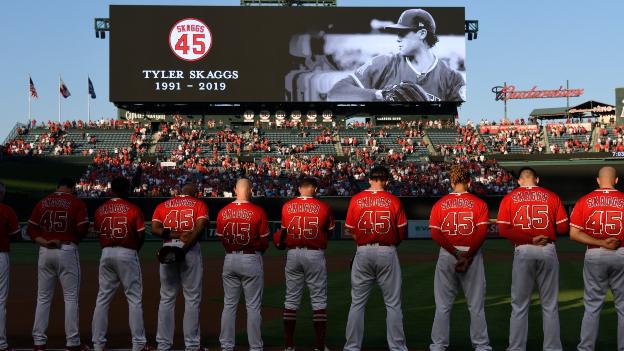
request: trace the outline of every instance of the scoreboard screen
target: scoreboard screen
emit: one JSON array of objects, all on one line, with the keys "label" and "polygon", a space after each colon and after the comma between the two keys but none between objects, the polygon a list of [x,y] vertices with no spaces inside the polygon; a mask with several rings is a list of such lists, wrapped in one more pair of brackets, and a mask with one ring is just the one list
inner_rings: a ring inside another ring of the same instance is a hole
[{"label": "scoreboard screen", "polygon": [[228,7],[198,6],[131,6],[111,5],[110,10],[111,27],[110,38],[110,100],[121,103],[173,103],[320,102],[364,102],[387,101],[387,91],[406,81],[422,87],[420,100],[405,101],[458,102],[465,101],[465,68],[464,7],[433,8],[429,7],[394,8],[354,7]]}]

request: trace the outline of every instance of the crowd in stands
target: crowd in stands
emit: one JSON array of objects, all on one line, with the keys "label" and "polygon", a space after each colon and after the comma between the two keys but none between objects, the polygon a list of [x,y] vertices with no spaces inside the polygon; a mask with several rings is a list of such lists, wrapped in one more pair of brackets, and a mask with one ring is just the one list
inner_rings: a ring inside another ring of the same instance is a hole
[{"label": "crowd in stands", "polygon": [[612,128],[607,128],[609,127],[602,125],[598,131],[599,135],[599,138],[594,146],[594,150],[598,152],[624,152],[624,126],[616,126]]},{"label": "crowd in stands", "polygon": [[[77,140],[69,138],[67,134],[69,130],[81,130],[81,132],[77,142],[89,146],[82,151],[83,156],[94,155],[97,150],[99,140],[97,136],[97,131],[120,129],[133,130],[127,147],[115,151],[120,152],[124,150],[143,153],[147,151],[145,147],[147,136],[147,126],[135,122],[110,119],[101,119],[101,120],[85,122],[80,120],[68,121],[61,123],[51,121],[43,122],[31,121],[25,126],[16,127],[17,137],[7,142],[4,146],[4,153],[12,155],[76,155]],[[33,137],[26,140],[31,132]]]},{"label": "crowd in stands", "polygon": [[[453,163],[463,163],[469,166],[473,175],[472,190],[479,195],[505,194],[516,185],[511,175],[487,157],[488,153],[565,153],[591,151],[592,129],[580,124],[555,124],[542,127],[529,124],[522,119],[495,123],[483,119],[476,125],[470,122],[463,124],[434,120],[423,120],[376,126],[366,122],[355,122],[341,128],[325,123],[289,122],[273,128],[289,129],[290,139],[280,140],[279,135],[259,123],[233,127],[216,120],[192,121],[179,118],[173,123],[162,123],[159,129],[151,131],[149,124],[109,119],[88,122],[72,121],[61,123],[31,121],[27,126],[16,129],[16,136],[4,145],[2,153],[16,155],[81,155],[94,158],[77,187],[80,197],[95,197],[108,195],[111,179],[119,174],[133,179],[134,196],[170,196],[176,193],[179,185],[188,182],[197,184],[201,196],[212,197],[231,196],[236,179],[241,176],[249,177],[254,185],[254,195],[268,197],[295,196],[297,179],[304,175],[312,175],[320,179],[319,194],[325,196],[351,196],[366,187],[366,173],[374,164],[383,163],[390,167],[393,180],[389,188],[394,194],[405,196],[437,196],[449,192],[448,172]],[[594,146],[593,151],[624,151],[624,128],[604,126],[597,131],[599,137]],[[100,130],[124,129],[129,137],[128,146],[101,149]],[[341,145],[344,156],[318,155],[309,152],[327,144]],[[453,141],[428,145],[428,130],[452,134]],[[415,156],[422,149],[435,150],[437,156],[444,156],[446,162],[434,162]],[[549,149],[544,144],[545,136],[551,139]],[[71,129],[74,137],[70,141],[68,133]],[[293,135],[302,140],[292,142]],[[254,158],[241,158],[252,153]]]},{"label": "crowd in stands", "polygon": [[551,153],[563,153],[586,152],[591,151],[591,130],[587,130],[583,124],[565,125],[567,124],[557,124],[553,125],[548,125],[547,127],[549,135],[553,140],[562,140],[562,145],[553,142],[550,146]]},{"label": "crowd in stands", "polygon": [[524,154],[540,154],[545,152],[546,150],[544,143],[542,140],[542,133],[537,129],[516,128],[512,127],[508,128],[493,130],[490,126],[481,127],[481,134],[490,150],[495,153],[506,154],[517,152],[518,148]]},{"label": "crowd in stands", "polygon": [[[296,195],[298,179],[304,175],[315,176],[320,180],[318,194],[322,196],[351,196],[367,187],[366,173],[376,163],[371,158],[359,161],[337,162],[333,156],[306,156],[266,157],[258,162],[241,162],[229,156],[222,156],[216,160],[210,158],[190,159],[175,167],[171,167],[164,164],[146,162],[139,160],[133,161],[126,155],[109,155],[104,154],[96,156],[77,186],[79,197],[97,197],[109,195],[110,180],[119,175],[131,178],[135,196],[171,196],[177,194],[179,185],[189,182],[196,184],[199,190],[199,195],[205,197],[230,197],[237,178],[243,176],[252,180],[254,196],[269,197],[291,197]],[[389,165],[392,177],[389,188],[392,193],[403,196],[436,196],[448,193],[451,189],[447,176],[452,163],[438,162],[391,162]],[[479,195],[502,195],[514,188],[515,184],[511,175],[492,161],[459,160],[470,167],[473,177],[472,190]]]},{"label": "crowd in stands", "polygon": [[466,124],[468,125],[462,126],[458,124],[455,127],[457,131],[457,136],[454,144],[438,144],[433,147],[442,156],[454,158],[462,156],[471,156],[478,160],[484,161],[485,157],[484,154],[488,151],[484,144],[479,138],[477,129],[470,123]]}]

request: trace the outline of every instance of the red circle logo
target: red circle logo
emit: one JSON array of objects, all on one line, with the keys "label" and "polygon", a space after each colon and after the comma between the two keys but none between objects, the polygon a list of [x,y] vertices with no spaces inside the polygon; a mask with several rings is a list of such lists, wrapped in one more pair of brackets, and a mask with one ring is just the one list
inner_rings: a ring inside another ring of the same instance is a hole
[{"label": "red circle logo", "polygon": [[173,53],[179,58],[185,61],[198,61],[207,55],[212,46],[212,35],[208,26],[203,22],[194,18],[187,18],[177,21],[170,30],[169,39],[169,45]]}]

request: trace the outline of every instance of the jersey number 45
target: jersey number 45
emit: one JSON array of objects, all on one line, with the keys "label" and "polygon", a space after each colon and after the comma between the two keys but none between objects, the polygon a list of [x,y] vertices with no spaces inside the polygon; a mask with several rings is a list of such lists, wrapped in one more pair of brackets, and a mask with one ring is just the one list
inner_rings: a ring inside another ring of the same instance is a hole
[{"label": "jersey number 45", "polygon": [[460,235],[471,235],[474,230],[474,225],[473,216],[472,212],[449,212],[444,219],[441,226],[441,231],[451,236]]},{"label": "jersey number 45", "polygon": [[548,228],[549,222],[549,210],[547,205],[523,205],[518,208],[514,217],[513,222],[515,226],[519,226],[523,229],[529,230],[530,229],[544,229]]},{"label": "jersey number 45", "polygon": [[390,217],[390,211],[369,211],[371,210],[363,212],[358,221],[357,227],[359,231],[365,234],[387,234],[390,230],[391,226]]},{"label": "jersey number 45", "polygon": [[622,225],[623,213],[620,211],[610,211],[596,210],[590,215],[585,224],[585,230],[592,231],[594,235],[600,235],[605,234],[609,235],[614,236],[620,235],[622,231]]}]

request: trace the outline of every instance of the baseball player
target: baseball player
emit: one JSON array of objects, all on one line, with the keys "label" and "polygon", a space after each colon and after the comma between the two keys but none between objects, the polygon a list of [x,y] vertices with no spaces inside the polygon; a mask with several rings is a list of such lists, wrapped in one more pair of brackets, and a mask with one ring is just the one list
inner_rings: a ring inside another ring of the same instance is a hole
[{"label": "baseball player", "polygon": [[428,12],[421,9],[411,9],[403,12],[399,18],[398,23],[385,27],[387,31],[397,34],[399,52],[391,55],[387,54],[376,56],[360,67],[351,75],[337,82],[329,93],[330,99],[336,101],[373,101],[396,100],[388,96],[394,96],[393,89],[395,85],[400,86],[402,82],[408,82],[425,92],[425,100],[415,96],[410,99],[404,99],[403,101],[465,101],[465,83],[461,74],[451,68],[444,62],[439,60],[432,51],[432,47],[438,42],[435,20]]},{"label": "baseball player", "polygon": [[89,223],[86,205],[73,194],[75,190],[75,181],[65,177],[59,182],[56,192],[47,196],[38,203],[33,210],[28,225],[28,233],[34,242],[40,245],[38,265],[38,291],[37,304],[33,329],[34,349],[41,351],[46,349],[49,312],[56,284],[58,280],[63,290],[65,306],[65,318],[66,350],[73,351],[84,351],[89,349],[85,345],[81,344],[79,332],[79,303],[80,265],[78,247],[79,241],[87,234]]},{"label": "baseball player", "polygon": [[105,350],[109,306],[120,283],[124,290],[129,305],[129,321],[132,338],[132,351],[146,351],[154,349],[147,345],[143,321],[142,292],[143,288],[141,266],[139,262],[138,251],[142,245],[144,238],[144,220],[142,212],[138,207],[126,200],[130,191],[130,183],[126,178],[120,177],[114,179],[111,183],[111,189],[114,197],[100,206],[95,212],[94,227],[95,231],[99,233],[102,250],[99,271],[99,290],[93,316],[92,329],[93,344],[95,351],[101,351]]},{"label": "baseball player", "polygon": [[186,351],[195,351],[200,349],[200,335],[199,318],[202,287],[202,280],[203,268],[200,247],[198,243],[199,236],[205,229],[208,223],[208,210],[206,204],[193,196],[198,193],[194,185],[187,184],[182,187],[181,194],[170,199],[158,205],[153,215],[152,222],[152,234],[162,238],[165,246],[174,246],[182,248],[186,253],[182,261],[169,264],[160,264],[161,296],[158,314],[158,323],[156,340],[158,344],[157,349],[161,351],[169,351],[172,347],[175,323],[174,310],[176,297],[181,286],[185,300],[185,309],[183,323],[183,332]]},{"label": "baseball player", "polygon": [[9,261],[10,237],[19,234],[21,230],[19,224],[17,216],[13,209],[7,205],[3,203],[6,191],[4,183],[0,182],[0,351],[9,351],[6,336],[6,304],[8,296],[10,264]]},{"label": "baseball player", "polygon": [[233,351],[235,346],[235,325],[237,309],[242,291],[245,297],[247,312],[247,326],[246,330],[250,350],[263,350],[263,344],[261,333],[261,307],[264,283],[263,264],[262,254],[268,247],[268,238],[269,232],[266,213],[262,208],[250,202],[252,193],[252,183],[247,179],[238,179],[235,189],[236,200],[223,208],[218,214],[216,222],[216,235],[221,239],[226,251],[223,268],[224,305],[221,321],[220,343],[222,351]]},{"label": "baseball player", "polygon": [[403,317],[401,303],[401,289],[402,283],[401,270],[397,254],[396,247],[406,236],[407,222],[403,206],[398,198],[384,190],[389,180],[389,171],[385,167],[377,166],[370,170],[369,178],[370,188],[352,197],[349,206],[345,226],[354,238],[358,247],[353,261],[351,275],[351,290],[352,300],[346,328],[346,343],[343,350],[349,351],[361,349],[364,330],[364,309],[374,283],[380,286],[386,308],[387,339],[389,350],[396,351],[406,351],[407,347],[403,328]]},{"label": "baseball player", "polygon": [[602,309],[607,291],[610,287],[614,296],[614,302],[618,317],[618,350],[624,350],[624,230],[623,226],[624,210],[624,194],[614,188],[618,181],[615,169],[611,167],[602,167],[599,172],[597,180],[599,188],[583,197],[577,202],[570,217],[570,233],[571,239],[587,245],[584,263],[584,302],[585,310],[581,328],[579,351],[593,351],[598,337],[600,313]]},{"label": "baseball player", "polygon": [[509,239],[515,247],[512,274],[510,331],[508,351],[526,350],[528,326],[528,314],[532,293],[536,283],[539,290],[542,309],[544,338],[543,345],[544,350],[562,350],[558,310],[559,274],[559,264],[555,247],[556,235],[568,233],[569,225],[566,212],[558,196],[552,192],[538,186],[539,179],[535,170],[525,167],[520,170],[518,180],[520,187],[505,196],[500,204],[497,222],[501,236]]},{"label": "baseball player", "polygon": [[478,351],[493,350],[490,346],[484,309],[486,286],[483,259],[480,249],[485,238],[489,222],[488,208],[485,202],[474,195],[468,193],[470,182],[470,172],[460,165],[454,165],[450,172],[450,178],[453,191],[436,202],[431,211],[429,227],[433,238],[441,248],[436,267],[434,282],[434,296],[436,304],[436,310],[431,335],[432,341],[430,351],[445,351],[449,345],[450,315],[460,285],[464,292],[470,315],[470,331],[473,348]]},{"label": "baseball player", "polygon": [[327,241],[335,226],[331,209],[328,205],[314,197],[318,185],[316,178],[306,177],[300,181],[299,190],[301,196],[291,200],[282,207],[281,226],[286,235],[285,240],[285,245],[288,250],[285,268],[286,288],[285,302],[283,315],[286,344],[286,350],[293,351],[295,347],[294,338],[297,311],[300,305],[305,285],[308,287],[313,311],[313,323],[316,341],[316,350],[326,350],[325,340],[327,317],[327,272],[324,251],[327,246]]}]

